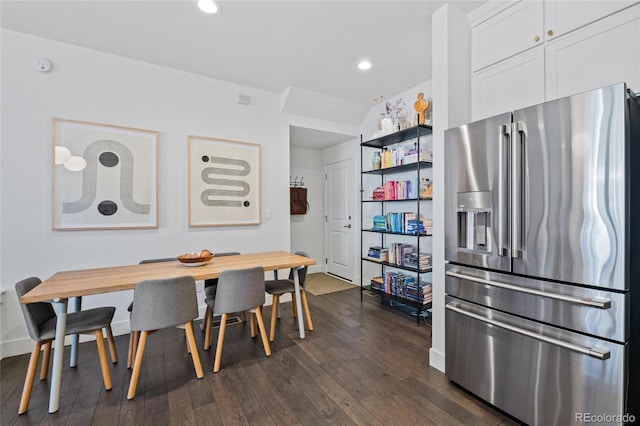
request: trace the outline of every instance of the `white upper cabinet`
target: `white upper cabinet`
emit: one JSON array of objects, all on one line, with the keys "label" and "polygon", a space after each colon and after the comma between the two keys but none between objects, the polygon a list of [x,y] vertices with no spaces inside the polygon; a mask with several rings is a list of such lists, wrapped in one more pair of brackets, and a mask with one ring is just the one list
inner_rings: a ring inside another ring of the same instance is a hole
[{"label": "white upper cabinet", "polygon": [[544,13],[545,25],[544,34],[547,41],[550,41],[564,34],[633,5],[636,1],[619,1],[615,0],[601,1],[546,1]]},{"label": "white upper cabinet", "polygon": [[472,71],[476,71],[507,58],[532,48],[543,43],[544,39],[543,16],[543,1],[522,0],[472,28],[471,32],[472,42]]},{"label": "white upper cabinet", "polygon": [[634,90],[640,90],[640,4],[638,4],[557,39],[545,45],[546,100],[549,100],[624,81]]},{"label": "white upper cabinet", "polygon": [[472,76],[472,121],[492,116],[508,111],[522,108],[544,102],[545,90],[544,67],[544,49],[542,45],[524,53],[508,59],[487,68],[477,73]]}]

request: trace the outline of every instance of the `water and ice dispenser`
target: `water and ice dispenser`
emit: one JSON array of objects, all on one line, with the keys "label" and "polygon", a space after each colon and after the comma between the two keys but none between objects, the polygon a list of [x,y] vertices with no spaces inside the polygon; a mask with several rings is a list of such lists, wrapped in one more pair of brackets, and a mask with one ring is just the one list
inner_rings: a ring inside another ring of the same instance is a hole
[{"label": "water and ice dispenser", "polygon": [[491,191],[478,191],[476,192],[461,192],[457,194],[458,247],[468,250],[491,252],[491,222],[492,206]]}]

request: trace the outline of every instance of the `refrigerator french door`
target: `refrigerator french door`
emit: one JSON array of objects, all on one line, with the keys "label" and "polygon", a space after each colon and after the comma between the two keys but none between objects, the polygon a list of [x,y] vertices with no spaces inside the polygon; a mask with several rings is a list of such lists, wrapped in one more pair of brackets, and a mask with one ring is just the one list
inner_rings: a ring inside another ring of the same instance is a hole
[{"label": "refrigerator french door", "polygon": [[595,418],[586,416],[597,413],[596,422],[621,424],[637,413],[640,402],[637,346],[640,339],[639,291],[634,280],[640,279],[638,202],[632,192],[640,190],[637,152],[640,147],[640,106],[633,93],[622,83],[477,121],[445,132],[445,197],[446,319],[446,374],[454,381],[517,418],[530,424],[579,424]]}]

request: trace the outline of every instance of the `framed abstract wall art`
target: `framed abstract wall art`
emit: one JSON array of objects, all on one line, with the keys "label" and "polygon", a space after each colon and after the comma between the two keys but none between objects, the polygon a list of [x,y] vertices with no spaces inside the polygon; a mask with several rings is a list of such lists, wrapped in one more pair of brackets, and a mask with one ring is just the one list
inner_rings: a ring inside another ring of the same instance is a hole
[{"label": "framed abstract wall art", "polygon": [[59,230],[146,228],[157,228],[157,147],[158,133],[155,131],[112,125],[54,118],[52,122],[52,131],[54,150],[53,193],[53,230]]},{"label": "framed abstract wall art", "polygon": [[261,176],[261,146],[257,144],[221,139],[188,135],[189,227],[216,226],[258,225],[261,221],[261,194],[260,190]]}]

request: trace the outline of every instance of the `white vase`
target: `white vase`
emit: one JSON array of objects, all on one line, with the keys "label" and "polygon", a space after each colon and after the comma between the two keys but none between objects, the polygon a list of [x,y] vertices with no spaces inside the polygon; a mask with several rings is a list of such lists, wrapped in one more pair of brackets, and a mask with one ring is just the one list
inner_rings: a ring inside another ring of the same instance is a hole
[{"label": "white vase", "polygon": [[382,129],[384,133],[385,134],[389,134],[394,132],[394,123],[392,119],[387,117],[385,117],[382,121]]}]

